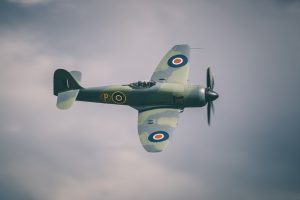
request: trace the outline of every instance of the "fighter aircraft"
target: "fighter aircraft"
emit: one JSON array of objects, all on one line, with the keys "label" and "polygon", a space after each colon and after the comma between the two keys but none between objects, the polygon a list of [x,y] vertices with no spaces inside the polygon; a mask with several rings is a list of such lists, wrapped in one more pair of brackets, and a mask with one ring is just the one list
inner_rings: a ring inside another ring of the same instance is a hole
[{"label": "fighter aircraft", "polygon": [[88,88],[84,88],[80,85],[81,77],[81,72],[77,71],[67,71],[63,69],[57,69],[54,73],[54,95],[58,96],[56,105],[60,109],[67,109],[71,107],[75,101],[82,101],[100,103],[124,105],[130,106],[138,111],[138,132],[140,140],[145,150],[149,152],[160,152],[165,149],[177,125],[179,115],[186,107],[204,107],[207,103],[207,110],[208,124],[210,124],[211,112],[213,109],[213,101],[217,99],[219,95],[214,90],[214,79],[211,74],[210,68],[207,68],[206,81],[206,87],[198,85],[193,85],[188,83],[189,69],[190,69],[189,62],[190,47],[184,44],[182,45],[176,45],[167,52],[158,65],[151,77],[149,81],[142,81],[121,85],[116,85]]}]

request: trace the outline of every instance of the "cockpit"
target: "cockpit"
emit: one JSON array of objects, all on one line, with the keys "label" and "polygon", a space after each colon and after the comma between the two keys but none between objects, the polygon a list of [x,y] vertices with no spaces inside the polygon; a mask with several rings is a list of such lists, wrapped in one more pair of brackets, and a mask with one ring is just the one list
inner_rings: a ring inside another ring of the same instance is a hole
[{"label": "cockpit", "polygon": [[129,86],[135,89],[138,89],[149,88],[155,85],[157,83],[153,81],[139,81],[137,82],[136,82],[129,84]]}]

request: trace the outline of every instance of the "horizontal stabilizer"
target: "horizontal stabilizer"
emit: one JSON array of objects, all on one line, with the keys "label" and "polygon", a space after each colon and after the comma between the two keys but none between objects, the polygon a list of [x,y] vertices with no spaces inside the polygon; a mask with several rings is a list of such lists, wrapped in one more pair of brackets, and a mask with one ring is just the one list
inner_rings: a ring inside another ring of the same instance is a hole
[{"label": "horizontal stabilizer", "polygon": [[71,107],[75,101],[79,92],[79,89],[75,89],[77,90],[71,90],[64,92],[58,93],[57,104],[56,103],[57,108],[62,109],[67,109]]},{"label": "horizontal stabilizer", "polygon": [[81,72],[79,71],[70,71],[70,73],[79,84],[81,81]]}]

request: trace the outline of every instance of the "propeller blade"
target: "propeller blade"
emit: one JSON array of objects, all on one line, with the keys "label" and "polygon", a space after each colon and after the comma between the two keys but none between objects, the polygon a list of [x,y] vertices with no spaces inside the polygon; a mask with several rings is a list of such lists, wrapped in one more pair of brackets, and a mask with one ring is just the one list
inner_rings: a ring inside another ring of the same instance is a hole
[{"label": "propeller blade", "polygon": [[207,88],[211,88],[211,76],[210,69],[208,66],[207,70],[207,74],[205,75],[207,75],[206,79],[207,83]]},{"label": "propeller blade", "polygon": [[207,115],[208,125],[210,126],[211,112],[211,102],[208,102],[207,109]]},{"label": "propeller blade", "polygon": [[207,86],[205,90],[205,99],[207,103],[207,116],[208,124],[210,127],[211,117],[211,112],[215,113],[214,112],[214,106],[213,101],[217,99],[220,96],[214,90],[213,92],[214,86],[214,78],[211,73],[210,68],[209,66],[207,69],[206,80]]}]

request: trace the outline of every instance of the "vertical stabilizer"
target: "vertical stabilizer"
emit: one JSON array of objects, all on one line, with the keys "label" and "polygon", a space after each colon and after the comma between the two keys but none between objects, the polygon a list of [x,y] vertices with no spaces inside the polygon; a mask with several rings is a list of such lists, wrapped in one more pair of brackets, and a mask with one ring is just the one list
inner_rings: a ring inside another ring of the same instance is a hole
[{"label": "vertical stabilizer", "polygon": [[59,109],[67,109],[71,107],[75,101],[79,92],[80,89],[84,89],[80,86],[81,76],[81,72],[77,71],[73,71],[69,72],[63,69],[57,69],[54,73],[54,77],[53,81],[54,87],[53,93],[54,91],[54,95],[58,96],[57,100],[57,104],[56,104]]}]

